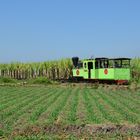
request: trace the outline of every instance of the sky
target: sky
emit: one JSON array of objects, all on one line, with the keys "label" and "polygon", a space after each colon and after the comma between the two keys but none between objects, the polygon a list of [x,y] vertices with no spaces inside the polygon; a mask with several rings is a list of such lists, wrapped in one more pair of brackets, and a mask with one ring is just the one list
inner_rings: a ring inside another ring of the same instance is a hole
[{"label": "sky", "polygon": [[33,62],[53,60],[78,56],[81,58],[102,57],[140,57],[140,0],[0,0],[0,63],[7,63],[15,61],[28,62]]}]

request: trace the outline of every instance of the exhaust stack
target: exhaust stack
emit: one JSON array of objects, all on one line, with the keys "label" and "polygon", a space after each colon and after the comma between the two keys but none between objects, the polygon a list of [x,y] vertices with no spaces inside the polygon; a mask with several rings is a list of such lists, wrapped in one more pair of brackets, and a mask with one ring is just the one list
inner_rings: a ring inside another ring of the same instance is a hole
[{"label": "exhaust stack", "polygon": [[79,57],[73,57],[72,60],[74,67],[77,67],[78,65]]}]

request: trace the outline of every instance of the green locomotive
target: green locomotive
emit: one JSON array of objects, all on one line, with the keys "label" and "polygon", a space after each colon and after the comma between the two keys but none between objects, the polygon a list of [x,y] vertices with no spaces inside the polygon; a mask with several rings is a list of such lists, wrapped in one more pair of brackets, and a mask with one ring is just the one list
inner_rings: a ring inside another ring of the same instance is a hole
[{"label": "green locomotive", "polygon": [[101,58],[89,59],[79,60],[79,58],[77,57],[73,57],[72,59],[74,67],[72,71],[73,73],[73,77],[77,80],[89,80],[103,82],[114,82],[118,84],[124,84],[129,82],[131,78],[130,65],[131,58],[116,58],[112,59],[106,58]]}]

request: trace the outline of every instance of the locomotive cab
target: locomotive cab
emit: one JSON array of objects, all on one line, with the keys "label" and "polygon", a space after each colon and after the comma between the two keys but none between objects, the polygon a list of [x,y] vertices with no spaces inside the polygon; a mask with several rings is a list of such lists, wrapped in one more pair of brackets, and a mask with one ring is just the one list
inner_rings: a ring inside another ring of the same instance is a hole
[{"label": "locomotive cab", "polygon": [[116,58],[114,59],[110,59],[112,65],[111,66],[114,70],[114,80],[119,84],[127,83],[129,82],[131,78],[130,63],[131,59],[129,58]]},{"label": "locomotive cab", "polygon": [[[72,58],[73,64],[73,68],[72,73],[73,71],[73,77],[75,77],[77,79],[95,79],[95,73],[94,75],[95,69],[94,64],[95,66],[94,62],[95,64],[95,60],[91,59],[87,59],[83,60],[76,59],[79,57],[74,57]],[[76,65],[75,62],[75,61],[77,61]]]},{"label": "locomotive cab", "polygon": [[96,70],[95,68],[96,78],[99,80],[105,81],[108,80],[109,82],[112,81],[122,84],[124,83],[128,83],[128,80],[129,82],[131,77],[130,72],[130,60],[132,59],[128,58],[117,58],[113,59],[103,58],[98,58],[94,59],[96,60],[95,64]]}]

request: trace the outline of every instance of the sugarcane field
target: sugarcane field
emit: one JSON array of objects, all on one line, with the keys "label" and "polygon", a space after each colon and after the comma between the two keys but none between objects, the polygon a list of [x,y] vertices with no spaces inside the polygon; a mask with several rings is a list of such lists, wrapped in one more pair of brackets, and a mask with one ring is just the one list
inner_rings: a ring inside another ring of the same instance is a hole
[{"label": "sugarcane field", "polygon": [[61,81],[61,79],[68,79],[71,77],[73,65],[71,59],[41,63],[25,64],[19,63],[5,64],[1,64],[0,70],[1,72],[0,95],[0,133],[2,138],[9,137],[15,139],[39,139],[40,135],[44,139],[58,138],[59,139],[67,139],[86,138],[93,137],[99,139],[103,137],[107,139],[111,137],[121,138],[121,136],[127,138],[135,136],[139,136],[140,128],[139,124],[140,122],[140,107],[139,109],[140,101],[140,87],[139,80],[140,76],[139,69],[139,59],[132,60],[131,71],[132,78],[128,85],[120,85],[113,83],[99,83],[92,81],[88,82],[84,81],[84,82],[68,80]]},{"label": "sugarcane field", "polygon": [[25,0],[23,1],[13,0],[0,1],[0,94],[0,140],[140,140],[140,38],[140,19],[138,18],[140,14],[140,1],[113,1],[109,0],[91,1],[76,0],[66,1],[62,0],[58,1],[55,0],[51,1]]}]

